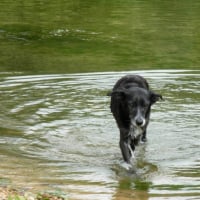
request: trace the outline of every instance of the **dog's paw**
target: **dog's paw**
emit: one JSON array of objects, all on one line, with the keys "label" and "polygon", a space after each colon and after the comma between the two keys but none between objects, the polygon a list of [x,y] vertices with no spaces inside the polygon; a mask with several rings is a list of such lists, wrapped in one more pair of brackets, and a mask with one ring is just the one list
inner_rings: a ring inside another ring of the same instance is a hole
[{"label": "dog's paw", "polygon": [[128,171],[132,169],[132,165],[126,162],[122,162],[124,163],[121,163],[121,166]]},{"label": "dog's paw", "polygon": [[147,138],[146,137],[142,137],[140,141],[140,143],[144,143],[147,142]]}]

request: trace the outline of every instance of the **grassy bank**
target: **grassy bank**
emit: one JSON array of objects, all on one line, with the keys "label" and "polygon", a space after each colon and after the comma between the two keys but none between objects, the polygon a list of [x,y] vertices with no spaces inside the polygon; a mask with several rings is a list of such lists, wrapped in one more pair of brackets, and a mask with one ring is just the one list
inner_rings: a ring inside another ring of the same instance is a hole
[{"label": "grassy bank", "polygon": [[26,192],[10,188],[5,187],[1,187],[0,190],[0,200],[67,200],[67,196],[63,194],[59,194],[59,192],[51,193],[45,192],[47,193],[41,193],[35,194],[30,192]]}]

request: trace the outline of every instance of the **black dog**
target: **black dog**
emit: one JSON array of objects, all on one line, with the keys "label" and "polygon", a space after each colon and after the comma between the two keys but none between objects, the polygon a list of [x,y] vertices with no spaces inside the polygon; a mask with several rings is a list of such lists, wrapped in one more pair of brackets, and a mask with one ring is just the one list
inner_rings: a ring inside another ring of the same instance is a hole
[{"label": "black dog", "polygon": [[135,145],[137,145],[139,141],[146,142],[146,129],[149,122],[150,113],[152,104],[153,104],[160,99],[162,99],[162,96],[153,92],[153,91],[149,90],[149,86],[147,82],[143,77],[136,75],[128,75],[123,77],[119,80],[117,82],[114,86],[112,92],[108,94],[111,98],[111,105],[110,103],[111,110],[118,126],[120,131],[120,146],[123,157],[125,162],[130,163],[131,158],[135,149]]}]

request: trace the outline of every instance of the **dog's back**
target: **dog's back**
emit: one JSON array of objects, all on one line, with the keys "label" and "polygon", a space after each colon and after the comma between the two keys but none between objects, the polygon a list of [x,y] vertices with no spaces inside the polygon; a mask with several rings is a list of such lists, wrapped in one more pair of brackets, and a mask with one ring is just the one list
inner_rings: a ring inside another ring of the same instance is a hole
[{"label": "dog's back", "polygon": [[149,90],[149,86],[146,80],[142,77],[138,75],[127,75],[118,80],[116,84],[114,85],[113,90],[114,91],[115,91],[120,88],[125,88],[127,89],[131,87],[137,87],[144,88],[148,90]]}]

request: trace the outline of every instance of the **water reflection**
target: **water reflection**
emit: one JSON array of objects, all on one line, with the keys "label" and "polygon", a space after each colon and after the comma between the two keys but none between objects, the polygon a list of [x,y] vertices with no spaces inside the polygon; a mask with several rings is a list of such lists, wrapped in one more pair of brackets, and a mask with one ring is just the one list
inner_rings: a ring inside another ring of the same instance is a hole
[{"label": "water reflection", "polygon": [[149,195],[148,191],[150,187],[150,183],[146,182],[133,181],[132,179],[123,179],[119,181],[118,190],[117,188],[116,192],[113,197],[114,200],[129,200],[133,199],[138,200],[145,200],[149,199]]},{"label": "water reflection", "polygon": [[[189,197],[196,199],[199,195],[199,120],[199,71],[183,71],[167,70],[165,71],[140,71],[136,72],[76,74],[64,74],[29,76],[24,75],[18,76],[2,75],[0,83],[0,107],[1,111],[0,118],[0,159],[1,157],[0,168],[1,177],[8,179],[15,185],[35,190],[50,189],[54,190],[60,189],[68,193],[71,199],[150,199],[163,198],[175,199],[180,196],[183,200]],[[109,99],[106,95],[118,78],[127,73],[135,73],[140,74],[147,78],[152,88],[164,95],[165,101],[159,103],[153,107],[150,125],[148,129],[148,143],[137,148],[135,167],[133,171],[126,171],[121,164],[121,154],[118,146],[119,136],[117,128],[109,109]]]}]

